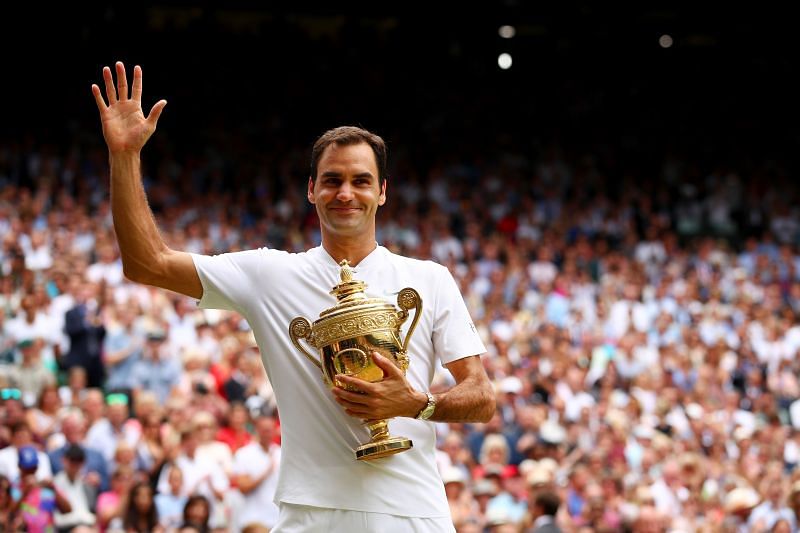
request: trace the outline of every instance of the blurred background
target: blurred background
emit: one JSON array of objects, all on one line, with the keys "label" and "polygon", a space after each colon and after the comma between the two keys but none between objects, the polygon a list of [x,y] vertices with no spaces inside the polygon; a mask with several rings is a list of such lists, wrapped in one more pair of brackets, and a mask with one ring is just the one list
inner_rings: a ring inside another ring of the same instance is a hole
[{"label": "blurred background", "polygon": [[[566,531],[796,531],[800,512],[800,324],[800,213],[797,183],[799,64],[794,20],[778,9],[673,3],[630,6],[506,1],[459,4],[356,2],[343,6],[309,2],[266,7],[256,2],[227,2],[223,7],[181,2],[119,6],[21,5],[3,8],[0,140],[0,385],[0,485],[21,483],[19,467],[29,445],[39,451],[37,477],[64,483],[64,465],[77,463],[95,506],[57,523],[123,529],[148,509],[134,509],[125,496],[136,485],[158,509],[156,519],[170,529],[188,520],[238,532],[243,509],[266,508],[277,472],[253,495],[236,490],[251,463],[239,452],[251,443],[279,454],[280,420],[246,322],[236,314],[200,312],[190,300],[124,280],[109,211],[107,155],[89,85],[102,82],[101,68],[118,60],[144,67],[144,108],[165,97],[169,103],[143,155],[144,183],[166,241],[175,248],[207,254],[264,246],[300,251],[319,244],[318,222],[305,197],[311,143],[325,130],[346,123],[371,129],[388,141],[390,153],[389,203],[381,210],[378,240],[393,251],[446,264],[455,277],[490,353],[482,360],[497,390],[498,414],[490,424],[437,424],[439,464],[457,531],[527,531],[555,505],[558,524]],[[198,471],[215,479],[192,501]],[[8,501],[0,498],[0,526],[13,518]],[[450,377],[442,370],[433,387],[448,388]],[[155,364],[165,380],[152,382]]]}]

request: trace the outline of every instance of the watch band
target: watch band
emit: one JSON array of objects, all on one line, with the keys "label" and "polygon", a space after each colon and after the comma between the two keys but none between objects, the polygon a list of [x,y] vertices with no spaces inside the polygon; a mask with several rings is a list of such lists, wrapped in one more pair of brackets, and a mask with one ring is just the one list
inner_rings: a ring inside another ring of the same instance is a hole
[{"label": "watch band", "polygon": [[428,401],[426,405],[420,412],[416,417],[416,419],[421,420],[428,420],[433,414],[435,409],[436,403],[435,397],[429,391],[424,394],[426,394]]}]

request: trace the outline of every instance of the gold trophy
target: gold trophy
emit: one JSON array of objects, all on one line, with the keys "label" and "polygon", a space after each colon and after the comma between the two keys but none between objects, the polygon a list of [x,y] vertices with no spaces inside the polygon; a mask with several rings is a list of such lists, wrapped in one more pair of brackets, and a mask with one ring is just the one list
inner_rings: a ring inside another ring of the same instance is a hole
[{"label": "gold trophy", "polygon": [[[326,384],[355,392],[359,391],[335,379],[337,374],[354,376],[369,382],[377,382],[383,380],[383,371],[374,362],[370,352],[375,351],[392,361],[405,373],[409,363],[407,352],[408,344],[422,312],[422,300],[417,291],[411,288],[404,288],[398,293],[397,300],[400,309],[380,298],[368,298],[364,292],[366,285],[363,281],[353,280],[353,271],[345,259],[340,264],[341,282],[329,292],[339,300],[335,306],[323,311],[313,325],[305,317],[296,317],[289,323],[289,333],[293,344],[321,370]],[[365,422],[371,437],[369,442],[358,447],[355,451],[357,460],[371,460],[391,455],[410,449],[413,445],[409,438],[389,436],[387,420],[379,419]],[[412,308],[417,310],[404,341],[400,341],[400,328],[407,318]],[[302,338],[319,351],[320,359],[316,358],[299,343]]]}]

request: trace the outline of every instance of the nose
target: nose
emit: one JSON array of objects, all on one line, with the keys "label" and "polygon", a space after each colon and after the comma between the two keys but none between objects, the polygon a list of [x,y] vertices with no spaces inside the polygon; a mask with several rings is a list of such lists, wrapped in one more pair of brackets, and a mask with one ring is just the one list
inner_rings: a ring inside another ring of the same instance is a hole
[{"label": "nose", "polygon": [[350,201],[353,197],[352,187],[349,182],[345,181],[339,186],[336,196],[337,200],[341,202],[346,202]]}]

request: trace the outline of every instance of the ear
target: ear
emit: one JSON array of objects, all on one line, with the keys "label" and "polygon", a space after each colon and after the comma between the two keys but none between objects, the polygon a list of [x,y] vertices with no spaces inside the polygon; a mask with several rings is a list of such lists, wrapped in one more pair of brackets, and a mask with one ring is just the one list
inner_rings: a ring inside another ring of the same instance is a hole
[{"label": "ear", "polygon": [[378,205],[381,206],[385,204],[386,200],[386,196],[387,182],[389,181],[384,179],[382,184],[381,186],[381,190],[378,201]]},{"label": "ear", "polygon": [[311,177],[309,177],[308,185],[307,196],[308,201],[312,204],[315,204],[314,189],[314,183]]}]

